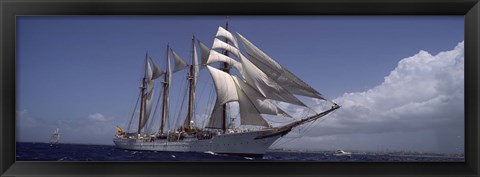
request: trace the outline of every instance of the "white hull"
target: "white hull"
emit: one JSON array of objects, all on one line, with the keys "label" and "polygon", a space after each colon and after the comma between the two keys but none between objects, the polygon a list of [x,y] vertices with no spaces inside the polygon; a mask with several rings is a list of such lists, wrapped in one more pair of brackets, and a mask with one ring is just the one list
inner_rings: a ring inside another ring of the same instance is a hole
[{"label": "white hull", "polygon": [[[222,154],[233,154],[249,156],[263,156],[273,142],[274,142],[283,135],[281,134],[272,134],[274,130],[264,130],[260,131],[256,131],[237,133],[224,134],[215,136],[210,139],[206,139],[200,140],[195,137],[187,137],[180,141],[168,141],[165,139],[158,139],[152,142],[128,138],[114,138],[114,142],[117,147],[125,149],[134,150],[164,151],[183,152],[212,152]],[[271,135],[271,136],[259,138],[266,135]]]}]

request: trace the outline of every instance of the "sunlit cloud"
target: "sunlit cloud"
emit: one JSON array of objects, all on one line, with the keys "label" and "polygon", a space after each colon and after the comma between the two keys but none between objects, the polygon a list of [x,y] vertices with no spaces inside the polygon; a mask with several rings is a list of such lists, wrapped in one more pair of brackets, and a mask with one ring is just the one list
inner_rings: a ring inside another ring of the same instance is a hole
[{"label": "sunlit cloud", "polygon": [[[458,151],[458,146],[463,146],[464,114],[464,43],[460,42],[454,49],[433,55],[425,51],[421,51],[410,57],[400,60],[396,68],[386,77],[382,83],[364,92],[347,93],[333,100],[343,107],[327,116],[325,121],[311,129],[305,136],[323,142],[319,144],[332,143],[339,144],[336,137],[343,142],[345,146],[353,146],[353,142],[360,143],[356,146],[368,146],[368,144],[378,144],[387,138],[395,138],[399,141],[411,139],[413,144],[414,137],[425,137],[424,141],[416,141],[412,146],[430,146],[434,144],[445,147],[439,151],[449,151],[454,149]],[[358,139],[359,135],[376,137],[378,138],[367,138],[362,142],[352,141],[354,136]],[[420,134],[429,131],[429,136]],[[394,134],[396,137],[390,136]]]}]

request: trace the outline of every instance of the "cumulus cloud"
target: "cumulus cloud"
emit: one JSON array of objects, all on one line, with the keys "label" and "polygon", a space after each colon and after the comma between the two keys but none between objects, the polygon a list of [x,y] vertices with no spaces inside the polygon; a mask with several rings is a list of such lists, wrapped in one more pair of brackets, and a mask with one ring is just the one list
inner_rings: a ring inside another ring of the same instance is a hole
[{"label": "cumulus cloud", "polygon": [[[396,138],[411,139],[419,139],[414,137],[425,137],[424,141],[418,141],[411,146],[448,146],[449,150],[445,149],[435,150],[440,151],[458,150],[458,146],[463,146],[464,112],[464,43],[460,42],[453,50],[441,52],[435,56],[425,51],[421,51],[410,57],[400,60],[397,67],[386,76],[381,84],[363,92],[347,93],[333,100],[343,107],[331,115],[323,122],[315,127],[305,136],[326,142],[334,142],[335,136],[348,141],[349,137],[358,137],[361,133],[363,137],[385,135],[381,138],[367,140],[361,144],[365,144],[377,142],[381,139],[395,138],[387,135],[405,134],[402,136],[396,136]],[[426,131],[431,131],[428,137],[421,133]],[[321,136],[331,136],[327,138]]]},{"label": "cumulus cloud", "polygon": [[93,121],[104,122],[109,121],[109,119],[102,114],[100,113],[93,113],[95,114],[90,114],[88,117],[89,120]]}]

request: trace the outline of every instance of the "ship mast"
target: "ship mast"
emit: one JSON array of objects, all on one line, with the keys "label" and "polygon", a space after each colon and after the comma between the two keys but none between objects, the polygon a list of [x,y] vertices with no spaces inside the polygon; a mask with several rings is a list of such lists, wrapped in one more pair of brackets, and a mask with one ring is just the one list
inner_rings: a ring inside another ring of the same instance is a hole
[{"label": "ship mast", "polygon": [[168,109],[169,85],[170,70],[169,55],[169,44],[167,44],[166,55],[166,71],[164,76],[163,91],[163,98],[162,111],[162,115],[160,131],[160,135],[163,135],[164,127]]},{"label": "ship mast", "polygon": [[141,132],[142,121],[144,118],[145,111],[144,110],[145,104],[145,100],[144,96],[145,96],[146,83],[147,71],[147,67],[148,51],[146,52],[145,61],[145,65],[144,76],[142,81],[141,92],[141,103],[140,110],[139,121],[137,133],[139,135]]},{"label": "ship mast", "polygon": [[[226,103],[222,105],[223,109],[223,122],[222,129],[225,133],[226,132],[227,116],[227,107]],[[225,62],[224,61],[222,70],[227,73],[229,73],[230,68],[227,62]],[[229,17],[227,15],[226,19],[226,23],[225,28],[228,32],[228,21]],[[226,56],[228,56],[228,51],[226,50],[225,49],[223,54]],[[228,45],[228,41],[226,38],[225,41]]]},{"label": "ship mast", "polygon": [[189,99],[188,108],[187,121],[185,126],[184,124],[184,127],[188,127],[189,131],[191,129],[190,124],[192,120],[193,116],[194,108],[194,98],[195,86],[194,88],[195,83],[195,79],[196,79],[194,75],[195,71],[195,66],[194,66],[196,62],[195,61],[195,49],[194,45],[195,37],[196,36],[192,35],[192,60],[190,68],[189,74],[187,77],[188,80],[189,78]]}]

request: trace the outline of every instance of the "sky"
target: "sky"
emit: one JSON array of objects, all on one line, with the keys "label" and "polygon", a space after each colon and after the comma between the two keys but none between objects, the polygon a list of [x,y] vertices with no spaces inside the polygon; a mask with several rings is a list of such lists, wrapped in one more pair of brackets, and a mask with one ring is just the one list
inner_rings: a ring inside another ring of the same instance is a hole
[{"label": "sky", "polygon": [[[339,110],[319,121],[297,128],[274,144],[272,148],[282,148],[318,150],[329,150],[342,149],[368,151],[397,150],[448,153],[463,153],[464,139],[464,74],[463,59],[464,21],[463,16],[229,16],[229,31],[240,33],[278,62],[328,98],[343,106]],[[137,100],[139,83],[143,73],[145,52],[164,68],[165,62],[165,52],[167,43],[183,58],[190,62],[192,34],[211,47],[218,26],[225,26],[225,16],[19,16],[17,20],[16,48],[17,66],[17,141],[28,142],[48,142],[53,129],[60,127],[62,143],[97,144],[113,145],[112,138],[115,134],[115,126],[126,127]],[[174,74],[171,93],[171,109],[178,110],[181,103],[185,72],[179,72]],[[197,93],[199,105],[205,101],[212,83],[206,70],[201,70]],[[198,106],[198,115],[202,110],[203,106]]]}]

